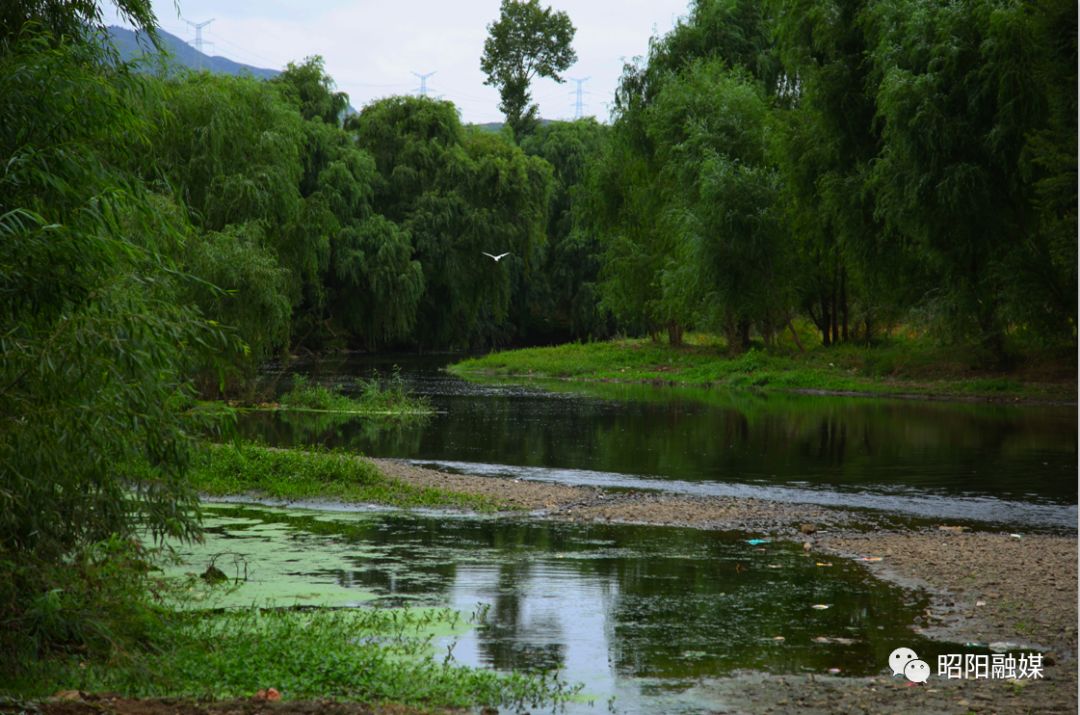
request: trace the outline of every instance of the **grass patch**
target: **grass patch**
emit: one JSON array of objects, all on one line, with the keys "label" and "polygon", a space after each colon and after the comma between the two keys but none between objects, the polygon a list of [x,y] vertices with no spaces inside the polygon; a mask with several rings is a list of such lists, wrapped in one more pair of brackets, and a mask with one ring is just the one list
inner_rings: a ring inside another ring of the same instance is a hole
[{"label": "grass patch", "polygon": [[461,666],[433,648],[434,634],[460,631],[462,615],[450,609],[364,609],[300,611],[247,609],[222,614],[174,613],[164,617],[157,649],[104,662],[72,657],[42,661],[17,681],[0,686],[0,691],[38,698],[63,689],[118,693],[128,697],[180,697],[217,699],[249,697],[262,688],[277,687],[284,700],[329,698],[376,703],[400,703],[413,706],[466,708],[484,706],[515,708],[551,707],[568,700],[581,689],[551,675],[504,674]]},{"label": "grass patch", "polygon": [[347,502],[375,503],[403,507],[452,507],[483,511],[496,511],[499,503],[489,497],[451,492],[433,488],[421,488],[387,477],[374,464],[348,452],[315,448],[272,448],[249,443],[207,444],[199,449],[189,473],[193,486],[200,491],[214,496],[235,495],[256,492],[275,498],[290,500],[321,498]]},{"label": "grass patch", "polygon": [[729,354],[721,340],[707,336],[694,336],[681,348],[641,338],[506,351],[461,361],[448,369],[459,376],[478,378],[496,376],[627,382],[660,382],[689,385],[710,385],[771,390],[843,392],[878,394],[907,394],[1005,399],[1075,400],[1076,362],[1058,355],[1027,354],[1016,369],[1005,372],[981,369],[962,348],[940,345],[923,338],[896,337],[876,346],[843,345],[811,348],[804,352],[755,348],[738,355]]},{"label": "grass patch", "polygon": [[310,382],[302,375],[294,375],[292,388],[279,398],[279,408],[327,411],[362,414],[399,415],[429,415],[434,412],[426,398],[413,396],[407,389],[399,371],[396,366],[389,380],[382,381],[376,372],[369,380],[357,379],[351,395]]}]

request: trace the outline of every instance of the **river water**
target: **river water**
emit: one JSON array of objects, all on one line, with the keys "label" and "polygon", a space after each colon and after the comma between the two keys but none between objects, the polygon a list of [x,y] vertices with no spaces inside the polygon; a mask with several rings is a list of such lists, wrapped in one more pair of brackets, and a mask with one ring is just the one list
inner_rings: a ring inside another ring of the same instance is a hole
[{"label": "river water", "polygon": [[[922,598],[875,580],[855,564],[780,543],[747,543],[753,535],[646,526],[551,523],[528,517],[491,517],[353,507],[216,503],[207,505],[208,541],[185,554],[197,572],[209,554],[230,554],[232,569],[248,578],[237,603],[303,603],[361,607],[426,605],[487,612],[481,625],[434,645],[459,663],[501,670],[556,671],[585,685],[583,699],[567,706],[572,713],[706,713],[717,708],[710,682],[743,670],[849,676],[883,673],[891,650],[908,646],[933,665],[939,653],[971,652],[971,646],[926,641],[912,630],[926,605]],[[298,366],[312,380],[350,390],[355,379],[397,364],[412,390],[430,399],[437,415],[405,424],[307,413],[248,413],[238,420],[240,434],[276,445],[321,444],[468,473],[695,494],[743,495],[794,502],[874,509],[912,519],[969,523],[977,528],[1041,531],[1073,531],[1077,516],[1077,418],[1073,407],[1017,406],[787,395],[643,386],[508,382],[478,385],[443,373],[446,358],[399,357],[377,361],[349,358]],[[288,374],[273,377],[279,390],[288,387]]]},{"label": "river water", "polygon": [[801,395],[636,385],[513,382],[474,384],[441,371],[448,358],[398,357],[375,360],[355,357],[304,365],[299,368],[321,382],[348,388],[354,379],[379,368],[385,376],[396,363],[414,392],[428,397],[439,413],[426,421],[391,426],[363,418],[334,418],[282,413],[247,414],[240,420],[240,433],[277,445],[313,443],[349,448],[371,456],[400,458],[453,471],[600,486],[652,489],[691,494],[749,496],[783,501],[875,509],[908,515],[1031,529],[1075,529],[1077,521],[1077,413],[1075,407],[958,403]]},{"label": "river water", "polygon": [[199,571],[211,556],[227,575],[246,579],[244,587],[209,605],[439,606],[472,614],[484,609],[481,623],[464,634],[437,640],[432,651],[440,659],[450,654],[457,663],[505,671],[558,672],[561,679],[585,685],[580,700],[565,706],[568,713],[707,713],[715,710],[709,685],[713,680],[745,670],[779,673],[814,673],[827,677],[880,674],[892,649],[908,646],[932,664],[940,654],[987,651],[926,640],[909,630],[926,604],[919,598],[874,579],[853,563],[804,552],[796,545],[782,543],[748,544],[745,535],[676,528],[544,522],[533,519],[400,512],[362,508],[343,510],[214,503],[206,505],[206,543],[179,547],[190,570]]}]

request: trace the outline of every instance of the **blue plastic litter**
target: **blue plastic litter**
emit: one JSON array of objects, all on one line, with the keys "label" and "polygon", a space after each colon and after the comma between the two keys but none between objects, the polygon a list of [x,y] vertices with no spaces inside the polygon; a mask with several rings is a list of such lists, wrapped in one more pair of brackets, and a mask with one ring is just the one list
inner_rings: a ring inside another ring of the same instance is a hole
[{"label": "blue plastic litter", "polygon": [[755,539],[749,539],[745,542],[750,545],[755,546],[763,544],[770,543],[771,539],[753,538]]}]

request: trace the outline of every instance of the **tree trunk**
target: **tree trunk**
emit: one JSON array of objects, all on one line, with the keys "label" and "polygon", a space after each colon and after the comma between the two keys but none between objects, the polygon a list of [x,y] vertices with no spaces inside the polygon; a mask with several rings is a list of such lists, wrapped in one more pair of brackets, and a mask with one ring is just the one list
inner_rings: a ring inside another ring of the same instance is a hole
[{"label": "tree trunk", "polygon": [[820,303],[822,312],[821,321],[817,324],[822,333],[822,342],[825,347],[829,347],[831,344],[830,327],[832,319],[826,294],[823,291],[820,297]]},{"label": "tree trunk", "polygon": [[744,319],[739,321],[738,327],[739,331],[739,336],[741,351],[745,351],[749,349],[750,345],[750,332],[751,324],[749,320]]},{"label": "tree trunk", "polygon": [[683,328],[679,322],[674,320],[668,322],[667,330],[668,332],[669,344],[672,346],[681,346],[683,343]]},{"label": "tree trunk", "polygon": [[832,277],[831,306],[831,320],[832,344],[839,343],[840,337],[838,327],[838,272],[834,265]]},{"label": "tree trunk", "polygon": [[787,326],[800,353],[806,352],[802,345],[796,330],[795,329],[791,320],[789,319],[787,323]]},{"label": "tree trunk", "polygon": [[842,334],[841,338],[844,343],[848,342],[849,336],[849,328],[848,299],[846,287],[846,270],[841,266],[840,273],[840,295],[842,315]]}]

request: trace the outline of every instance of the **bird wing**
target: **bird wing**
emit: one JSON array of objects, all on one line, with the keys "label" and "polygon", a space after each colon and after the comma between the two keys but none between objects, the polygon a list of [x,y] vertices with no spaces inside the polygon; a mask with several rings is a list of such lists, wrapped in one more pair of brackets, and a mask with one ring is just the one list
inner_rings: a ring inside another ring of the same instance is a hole
[{"label": "bird wing", "polygon": [[505,252],[495,257],[494,256],[495,260],[499,260],[511,254],[508,253],[510,252]]},{"label": "bird wing", "polygon": [[496,256],[486,252],[482,252],[482,254],[491,258],[497,261],[499,257]]}]

